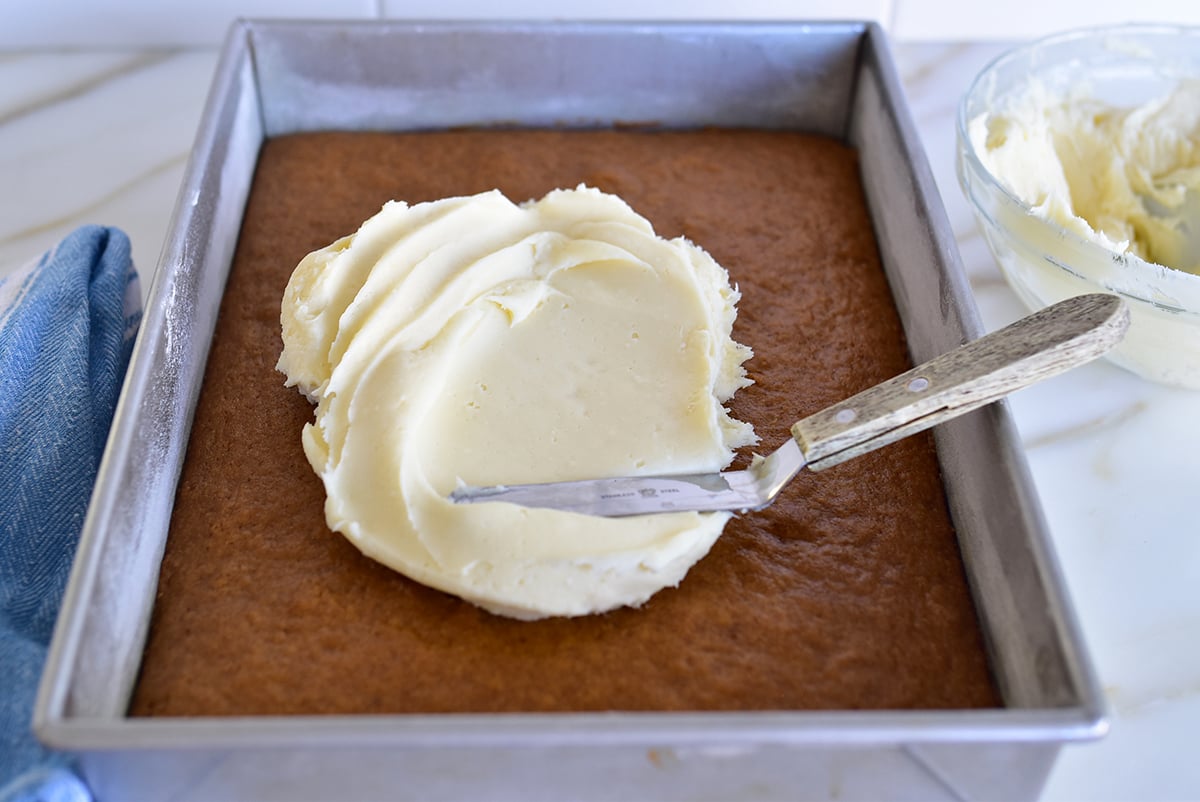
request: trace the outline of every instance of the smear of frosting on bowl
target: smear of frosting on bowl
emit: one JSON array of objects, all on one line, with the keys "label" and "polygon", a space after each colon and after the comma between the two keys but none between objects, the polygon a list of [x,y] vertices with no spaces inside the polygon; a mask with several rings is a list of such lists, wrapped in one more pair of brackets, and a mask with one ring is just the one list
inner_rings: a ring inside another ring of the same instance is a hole
[{"label": "smear of frosting on bowl", "polygon": [[1034,79],[1026,89],[992,112],[979,115],[969,123],[972,145],[986,168],[1038,215],[1116,253],[1132,253],[1144,260],[1186,272],[1200,273],[1200,80],[1183,81],[1172,93],[1128,109],[1110,106],[1087,95],[1082,89],[1064,96],[1051,91]]}]

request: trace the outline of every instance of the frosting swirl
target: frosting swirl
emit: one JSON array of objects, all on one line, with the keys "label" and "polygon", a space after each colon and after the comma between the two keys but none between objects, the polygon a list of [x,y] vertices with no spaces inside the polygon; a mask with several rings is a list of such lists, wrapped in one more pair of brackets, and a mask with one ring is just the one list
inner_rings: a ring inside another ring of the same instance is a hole
[{"label": "frosting swirl", "polygon": [[521,618],[580,615],[640,604],[660,589],[677,584],[720,534],[729,514],[674,513],[626,518],[603,518],[499,503],[456,505],[446,498],[459,482],[479,485],[565,480],[600,476],[715,471],[728,464],[735,448],[755,441],[750,425],[732,419],[721,405],[749,381],[742,366],[751,351],[731,339],[738,295],[725,272],[705,251],[684,239],[665,240],[621,199],[583,186],[517,206],[497,191],[413,205],[391,201],[355,233],[307,256],[291,276],[282,304],[283,349],[277,368],[316,404],[315,418],[301,433],[305,454],[326,487],[326,522],[369,556],[414,579],[504,615]]}]

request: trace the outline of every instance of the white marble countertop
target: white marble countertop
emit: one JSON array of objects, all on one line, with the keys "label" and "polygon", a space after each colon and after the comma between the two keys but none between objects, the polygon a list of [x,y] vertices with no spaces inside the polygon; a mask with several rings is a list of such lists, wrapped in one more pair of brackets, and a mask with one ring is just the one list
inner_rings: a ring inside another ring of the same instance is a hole
[{"label": "white marble countertop", "polygon": [[[1045,800],[1200,800],[1200,760],[1196,759],[1200,725],[1200,545],[1190,492],[1200,476],[1200,394],[1151,385],[1105,363],[1095,363],[1014,396],[1012,406],[1073,601],[1112,711],[1112,732],[1100,742],[1064,749],[1044,794]],[[159,255],[218,54],[212,50],[161,52],[155,50],[0,53],[0,275],[33,258],[79,224],[100,222],[128,232],[145,287]],[[1025,313],[999,275],[956,183],[953,165],[955,104],[973,75],[1003,47],[981,44],[943,46],[913,44],[894,48],[909,97],[987,329],[995,329]]]}]

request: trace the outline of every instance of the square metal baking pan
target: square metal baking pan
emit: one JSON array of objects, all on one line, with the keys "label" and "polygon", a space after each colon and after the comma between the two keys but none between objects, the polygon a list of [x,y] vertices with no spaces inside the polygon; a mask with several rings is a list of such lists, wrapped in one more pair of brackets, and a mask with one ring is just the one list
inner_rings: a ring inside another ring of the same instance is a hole
[{"label": "square metal baking pan", "polygon": [[216,318],[259,148],[266,137],[305,130],[408,129],[483,126],[713,125],[795,129],[830,135],[856,147],[879,248],[915,361],[923,361],[982,333],[948,225],[880,28],[866,23],[782,24],[372,23],[239,22],[227,39],[160,264],[87,519],[35,709],[35,731],[46,744],[79,753],[82,772],[100,799],[574,799],[1029,799],[1037,796],[1062,744],[1104,734],[1105,708],[1075,625],[1008,409],[1002,402],[937,428],[935,441],[952,513],[1004,708],[991,710],[449,715],[133,719],[125,716],[148,626],[175,490]]}]

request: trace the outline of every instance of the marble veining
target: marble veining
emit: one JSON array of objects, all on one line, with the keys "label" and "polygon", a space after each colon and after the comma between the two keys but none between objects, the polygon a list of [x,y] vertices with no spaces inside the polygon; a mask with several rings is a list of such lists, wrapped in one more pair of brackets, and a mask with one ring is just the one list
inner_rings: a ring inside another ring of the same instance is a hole
[{"label": "marble veining", "polygon": [[1036,449],[1066,439],[1081,436],[1091,436],[1121,425],[1130,418],[1147,410],[1147,404],[1143,401],[1135,401],[1128,406],[1085,419],[1061,429],[1049,431],[1044,434],[1024,439],[1023,444],[1026,449]]},{"label": "marble veining", "polygon": [[0,223],[0,272],[34,257],[80,224],[92,222],[118,226],[131,236],[135,265],[147,280],[157,261],[215,65],[215,51],[29,52],[0,61],[0,169],[6,192]]},{"label": "marble veining", "polygon": [[[1200,722],[1200,539],[1192,500],[1200,467],[1200,393],[1153,386],[1107,363],[1095,363],[1016,394],[1009,400],[1080,622],[1113,711],[1112,732],[1101,742],[1064,749],[1043,797],[1048,800],[1200,799],[1200,767],[1195,745]],[[0,55],[0,173],[5,191],[0,202],[0,274],[11,272],[82,223],[120,226],[130,235],[145,288],[161,249],[218,55],[211,49],[167,51],[129,49],[106,51],[33,51]],[[962,195],[954,171],[956,104],[973,76],[1005,47],[989,44],[898,44],[893,52],[986,329],[997,329],[1026,313],[1002,279]]]},{"label": "marble veining", "polygon": [[39,53],[22,55],[10,53],[4,64],[5,71],[10,73],[10,80],[0,99],[0,124],[7,123],[16,118],[85,94],[108,81],[143,67],[155,66],[168,57],[167,53],[77,52],[70,54]]}]

